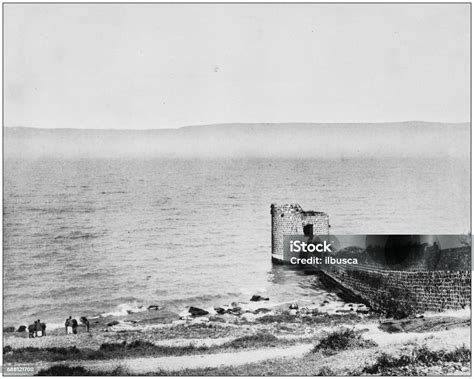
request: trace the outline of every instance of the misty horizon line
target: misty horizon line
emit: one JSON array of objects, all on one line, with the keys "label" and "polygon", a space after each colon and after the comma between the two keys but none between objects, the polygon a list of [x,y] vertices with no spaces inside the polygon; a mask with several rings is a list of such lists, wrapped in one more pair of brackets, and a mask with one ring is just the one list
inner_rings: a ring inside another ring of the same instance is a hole
[{"label": "misty horizon line", "polygon": [[234,122],[216,123],[196,124],[180,126],[175,128],[171,128],[167,127],[163,128],[124,128],[97,128],[57,127],[28,126],[20,125],[4,125],[3,128],[13,129],[15,128],[41,130],[79,130],[102,131],[152,131],[165,130],[163,131],[179,130],[198,127],[221,126],[223,127],[228,126],[262,126],[269,125],[267,126],[306,125],[374,125],[407,124],[413,123],[424,124],[444,124],[457,125],[470,124],[471,120],[459,122],[434,121],[414,120],[406,120],[404,121],[377,121],[365,122],[361,121],[349,122],[324,122],[302,121],[294,122],[290,121],[278,122]]},{"label": "misty horizon line", "polygon": [[319,157],[404,156],[419,157],[423,156],[468,157],[470,150],[470,123],[397,122],[391,123],[355,123],[243,123],[198,125],[172,129],[101,129],[4,127],[4,156],[71,156],[84,157],[101,156],[105,157],[132,156],[191,157],[203,156],[208,157]]}]

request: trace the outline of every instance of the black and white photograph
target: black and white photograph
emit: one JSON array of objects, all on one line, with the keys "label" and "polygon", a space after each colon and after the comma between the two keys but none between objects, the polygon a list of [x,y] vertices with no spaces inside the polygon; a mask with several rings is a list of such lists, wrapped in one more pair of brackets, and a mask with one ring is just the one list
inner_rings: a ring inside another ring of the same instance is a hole
[{"label": "black and white photograph", "polygon": [[3,2],[2,7],[3,234],[2,265],[3,376],[471,376],[471,176],[471,22],[472,3],[195,3]]}]

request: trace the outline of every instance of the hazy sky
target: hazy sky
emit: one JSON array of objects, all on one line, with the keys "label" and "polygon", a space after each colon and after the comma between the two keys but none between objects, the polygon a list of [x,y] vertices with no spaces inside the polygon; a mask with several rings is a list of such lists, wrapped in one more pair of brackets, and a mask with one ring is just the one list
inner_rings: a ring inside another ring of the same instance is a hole
[{"label": "hazy sky", "polygon": [[173,128],[186,125],[238,122],[362,122],[416,120],[461,122],[469,120],[470,25],[468,4],[277,4],[158,4],[5,4],[4,9],[4,89],[5,93],[4,126],[99,128]]}]

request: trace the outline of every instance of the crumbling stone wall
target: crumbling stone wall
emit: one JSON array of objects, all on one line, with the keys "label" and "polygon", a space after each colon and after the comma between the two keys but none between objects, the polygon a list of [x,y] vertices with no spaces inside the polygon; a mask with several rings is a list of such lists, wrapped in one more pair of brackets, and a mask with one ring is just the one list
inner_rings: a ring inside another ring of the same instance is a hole
[{"label": "crumbling stone wall", "polygon": [[[460,254],[460,249],[447,249],[441,251],[441,259],[436,265],[436,271],[429,271],[414,267],[403,271],[387,270],[374,264],[368,265],[359,265],[356,270],[346,270],[341,266],[334,270],[322,272],[322,278],[336,286],[351,296],[359,299],[374,308],[383,310],[383,306],[389,298],[418,312],[433,311],[442,311],[450,309],[463,309],[471,306],[471,246],[465,246],[463,252],[468,254]],[[297,204],[276,205],[272,203],[271,208],[272,230],[272,261],[279,263],[284,263],[284,235],[303,235],[305,225],[312,224],[314,235],[329,235],[329,216],[323,212],[305,211]],[[426,267],[426,262],[422,264]]]},{"label": "crumbling stone wall", "polygon": [[329,216],[323,212],[305,211],[297,204],[289,204],[281,205],[271,204],[272,233],[272,261],[279,263],[283,263],[284,235],[303,235],[305,226],[310,224],[313,225],[313,233],[316,235],[325,235],[329,234]]},{"label": "crumbling stone wall", "polygon": [[450,309],[463,309],[471,306],[471,271],[397,271],[379,270],[372,268],[361,267],[357,270],[346,270],[342,268],[321,273],[334,284],[351,295],[361,299],[373,308],[382,310],[388,298],[394,300],[417,312],[433,311],[438,312]]}]

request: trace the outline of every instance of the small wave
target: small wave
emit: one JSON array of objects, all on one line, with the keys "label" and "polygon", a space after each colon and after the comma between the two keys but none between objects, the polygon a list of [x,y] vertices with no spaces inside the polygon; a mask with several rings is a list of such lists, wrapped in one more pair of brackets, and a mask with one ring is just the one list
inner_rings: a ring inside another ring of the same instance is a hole
[{"label": "small wave", "polygon": [[29,207],[31,208],[26,208],[25,211],[30,212],[36,212],[46,214],[58,214],[69,213],[74,212],[74,209],[70,207],[56,208],[47,208]]},{"label": "small wave", "polygon": [[183,306],[198,306],[203,307],[219,305],[223,302],[239,301],[242,295],[242,292],[228,292],[223,294],[217,294],[201,295],[193,296],[177,299],[169,299],[163,302],[165,306],[170,305],[177,308],[182,309]]},{"label": "small wave", "polygon": [[88,239],[97,238],[98,236],[97,234],[91,233],[85,233],[81,231],[73,231],[66,235],[58,235],[54,237],[55,240],[66,239],[74,240],[77,239]]},{"label": "small wave", "polygon": [[157,200],[155,203],[156,206],[162,206],[168,203],[171,199],[170,197],[164,197],[162,198]]},{"label": "small wave", "polygon": [[30,212],[47,212],[51,210],[47,208],[43,208],[29,207],[31,208],[26,208],[25,211]]},{"label": "small wave", "polygon": [[129,303],[119,304],[113,311],[100,314],[100,316],[105,317],[112,316],[117,317],[121,316],[125,316],[129,314],[136,313],[144,312],[148,309],[144,305],[133,302],[134,303]]}]

